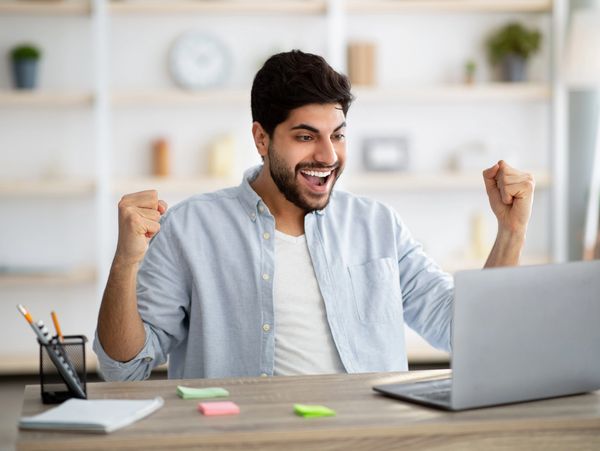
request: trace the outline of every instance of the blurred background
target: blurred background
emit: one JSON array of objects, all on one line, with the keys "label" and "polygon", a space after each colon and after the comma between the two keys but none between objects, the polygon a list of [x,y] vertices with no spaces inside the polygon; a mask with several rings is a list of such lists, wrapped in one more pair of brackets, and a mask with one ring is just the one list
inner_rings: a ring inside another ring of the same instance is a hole
[{"label": "blurred background", "polygon": [[[249,92],[254,74],[269,55],[294,48],[323,55],[335,68],[350,75],[356,99],[348,115],[348,165],[338,187],[381,200],[396,209],[428,253],[450,272],[482,266],[495,238],[496,222],[489,208],[480,171],[501,159],[536,176],[537,186],[523,264],[535,264],[582,259],[584,235],[597,237],[598,186],[592,184],[595,161],[598,103],[594,80],[600,80],[600,46],[587,48],[600,24],[592,18],[582,21],[583,38],[572,35],[574,12],[598,7],[598,2],[578,0],[321,0],[0,0],[0,262],[0,375],[11,376],[37,373],[38,351],[33,335],[14,307],[20,302],[28,307],[34,318],[50,323],[50,310],[56,310],[65,334],[84,334],[92,340],[101,295],[116,243],[116,205],[123,193],[155,188],[171,205],[193,194],[239,184],[244,168],[261,163],[252,143]],[[433,349],[408,330],[410,365],[447,365],[448,356]],[[88,347],[88,367],[95,370],[95,358]]]}]

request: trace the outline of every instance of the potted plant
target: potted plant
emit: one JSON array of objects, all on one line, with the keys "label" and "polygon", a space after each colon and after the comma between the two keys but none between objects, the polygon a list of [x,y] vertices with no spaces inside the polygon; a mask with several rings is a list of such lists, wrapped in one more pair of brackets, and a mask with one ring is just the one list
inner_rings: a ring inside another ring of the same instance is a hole
[{"label": "potted plant", "polygon": [[41,50],[32,44],[21,44],[13,48],[10,53],[12,65],[14,86],[18,89],[33,89],[36,85],[38,62],[41,56]]},{"label": "potted plant", "polygon": [[475,61],[471,59],[470,59],[465,62],[464,67],[464,79],[466,84],[472,84],[475,82],[475,78],[477,67],[477,65]]},{"label": "potted plant", "polygon": [[524,81],[526,77],[526,67],[527,59],[539,50],[542,36],[538,30],[525,28],[523,25],[515,22],[506,25],[500,29],[489,38],[487,42],[487,48],[489,59],[494,66],[500,65],[502,77],[502,81]]}]

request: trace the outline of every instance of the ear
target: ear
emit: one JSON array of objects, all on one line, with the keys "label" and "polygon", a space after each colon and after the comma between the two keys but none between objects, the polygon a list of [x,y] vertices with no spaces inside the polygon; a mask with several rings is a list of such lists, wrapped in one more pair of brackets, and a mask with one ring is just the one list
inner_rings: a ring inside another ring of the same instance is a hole
[{"label": "ear", "polygon": [[252,132],[256,148],[261,156],[264,157],[267,155],[269,146],[269,135],[265,131],[262,126],[259,122],[253,122],[252,127]]}]

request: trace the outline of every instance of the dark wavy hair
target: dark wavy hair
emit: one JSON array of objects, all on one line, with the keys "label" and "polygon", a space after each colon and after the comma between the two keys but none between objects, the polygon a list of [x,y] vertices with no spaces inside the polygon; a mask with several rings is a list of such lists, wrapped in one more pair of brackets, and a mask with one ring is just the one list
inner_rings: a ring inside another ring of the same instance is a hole
[{"label": "dark wavy hair", "polygon": [[276,126],[286,120],[291,110],[309,104],[321,104],[340,103],[345,116],[353,99],[349,78],[335,71],[326,61],[323,57],[298,50],[276,54],[269,58],[255,76],[251,92],[251,108],[253,121],[259,122],[265,131],[271,136]]}]

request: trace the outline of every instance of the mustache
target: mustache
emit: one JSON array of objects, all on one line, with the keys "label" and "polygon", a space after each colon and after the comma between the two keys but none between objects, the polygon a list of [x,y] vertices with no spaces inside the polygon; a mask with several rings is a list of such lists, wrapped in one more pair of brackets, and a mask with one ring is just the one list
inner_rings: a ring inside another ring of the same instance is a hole
[{"label": "mustache", "polygon": [[340,166],[339,162],[337,162],[332,165],[324,165],[316,163],[310,163],[298,164],[295,168],[296,172],[303,170],[319,170],[317,169],[326,170],[335,170],[339,168]]}]

